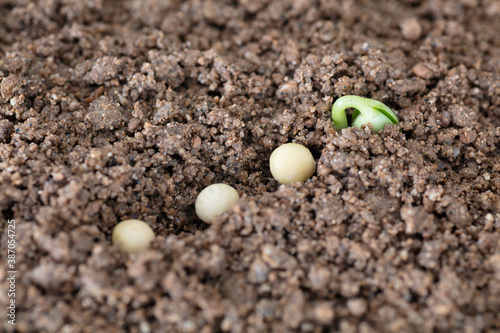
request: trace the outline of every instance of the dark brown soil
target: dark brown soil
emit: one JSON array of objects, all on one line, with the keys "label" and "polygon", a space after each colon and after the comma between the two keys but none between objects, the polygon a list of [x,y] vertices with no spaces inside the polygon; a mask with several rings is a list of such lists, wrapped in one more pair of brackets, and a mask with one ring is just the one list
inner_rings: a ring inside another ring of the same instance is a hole
[{"label": "dark brown soil", "polygon": [[[451,332],[500,332],[500,3],[496,0],[360,1],[318,0],[163,1],[53,0],[1,0],[0,7],[0,217],[2,263],[7,259],[7,220],[16,220],[16,331],[23,332]],[[401,123],[374,135],[369,128],[334,131],[329,110],[337,98],[351,93],[383,101],[399,115]],[[281,187],[270,175],[268,160],[273,149],[286,142],[297,142],[310,148],[318,163],[317,173],[307,183]],[[235,187],[242,197],[236,206],[209,226],[199,221],[194,212],[195,197],[206,185],[221,181]],[[157,235],[151,250],[127,256],[110,244],[110,232],[117,221],[138,217],[151,225]],[[0,307],[5,310],[9,300],[6,268],[0,272]],[[1,331],[14,331],[2,310]]]}]

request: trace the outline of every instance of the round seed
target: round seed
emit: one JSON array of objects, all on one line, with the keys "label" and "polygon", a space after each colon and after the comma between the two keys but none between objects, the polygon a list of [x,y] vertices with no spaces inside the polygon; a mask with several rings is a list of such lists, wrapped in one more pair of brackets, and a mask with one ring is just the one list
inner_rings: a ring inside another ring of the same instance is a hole
[{"label": "round seed", "polygon": [[198,196],[195,203],[195,208],[197,216],[203,221],[210,224],[215,216],[219,215],[229,210],[238,200],[239,196],[236,190],[232,187],[228,185],[218,183],[220,184],[212,184],[201,191]]},{"label": "round seed", "polygon": [[296,182],[303,182],[310,178],[314,173],[316,169],[316,163],[309,149],[299,144],[291,143],[287,143],[274,150],[270,158],[270,167],[273,177],[279,182],[283,184],[288,184]]},{"label": "round seed", "polygon": [[139,252],[149,247],[151,242],[155,237],[154,233],[149,225],[142,221],[134,219],[126,220],[119,223],[114,227],[112,234],[112,243],[119,246],[122,251],[133,253]]}]

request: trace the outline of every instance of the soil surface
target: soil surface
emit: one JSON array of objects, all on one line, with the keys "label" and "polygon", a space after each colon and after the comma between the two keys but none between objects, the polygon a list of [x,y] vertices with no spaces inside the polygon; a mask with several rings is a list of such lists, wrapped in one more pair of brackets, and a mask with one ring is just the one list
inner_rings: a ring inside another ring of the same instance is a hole
[{"label": "soil surface", "polygon": [[[0,6],[0,219],[2,268],[7,260],[7,222],[16,220],[16,331],[25,332],[500,332],[500,2],[493,0],[361,1],[319,0],[208,0],[204,1],[2,0]],[[380,100],[397,112],[401,122],[373,135],[369,127],[334,130],[329,109],[337,98],[350,93]],[[273,149],[286,142],[297,142],[311,149],[318,165],[315,175],[304,184],[281,186],[271,177],[268,160]],[[209,225],[199,221],[193,209],[196,196],[205,187],[218,181],[234,186],[242,197],[236,206]],[[130,256],[110,243],[111,230],[119,221],[134,218],[146,221],[157,235],[150,250]],[[10,301],[7,269],[0,269],[1,332],[14,331],[3,313]]]}]

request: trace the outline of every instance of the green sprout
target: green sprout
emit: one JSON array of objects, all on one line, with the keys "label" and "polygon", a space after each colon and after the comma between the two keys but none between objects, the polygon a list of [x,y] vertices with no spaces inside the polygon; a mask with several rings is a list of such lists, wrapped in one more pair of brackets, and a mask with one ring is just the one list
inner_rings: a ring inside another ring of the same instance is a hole
[{"label": "green sprout", "polygon": [[332,108],[332,119],[334,123],[334,126],[336,130],[349,127],[345,110],[349,108],[355,109],[352,115],[351,125],[361,128],[362,125],[368,124],[372,124],[372,130],[376,133],[384,128],[385,124],[398,124],[399,122],[397,117],[393,111],[383,103],[375,100],[354,95],[347,95],[337,99]]}]

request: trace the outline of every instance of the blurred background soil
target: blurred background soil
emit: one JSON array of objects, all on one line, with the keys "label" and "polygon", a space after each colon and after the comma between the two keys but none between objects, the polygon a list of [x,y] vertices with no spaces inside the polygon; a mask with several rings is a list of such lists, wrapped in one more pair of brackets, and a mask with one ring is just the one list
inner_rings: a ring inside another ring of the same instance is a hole
[{"label": "blurred background soil", "polygon": [[[500,331],[500,42],[500,2],[494,0],[360,1],[319,0],[161,1],[0,0],[0,259],[7,260],[7,220],[16,220],[16,331],[23,332],[494,332]],[[369,128],[334,131],[329,112],[336,98],[350,93],[381,100],[397,113],[402,122],[373,135]],[[281,186],[270,175],[268,160],[274,148],[286,142],[298,142],[311,150],[318,163],[316,174],[305,184]],[[234,186],[242,197],[238,204],[208,227],[195,216],[194,202],[199,191],[217,181]],[[147,221],[157,235],[151,249],[136,255],[126,255],[110,244],[110,233],[115,224],[130,217]],[[7,269],[0,270],[0,308],[9,305]],[[4,316],[0,325],[3,332],[14,331]]]}]

